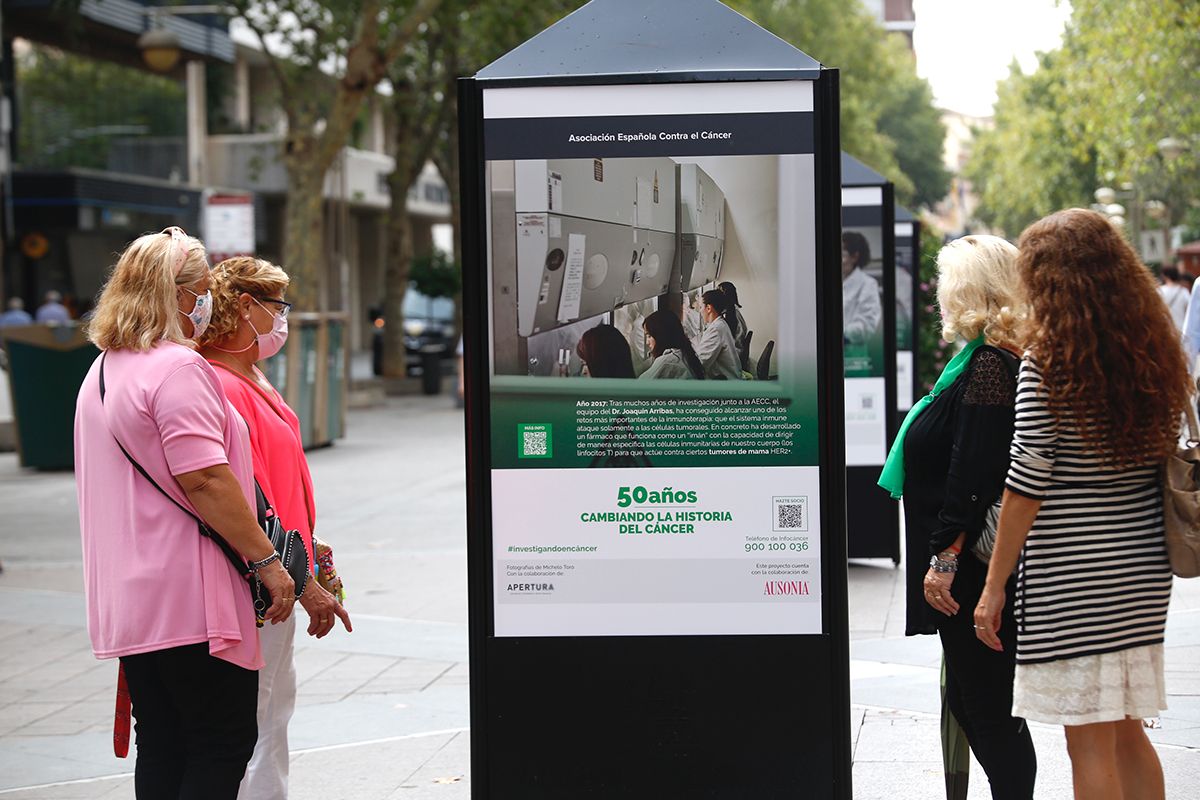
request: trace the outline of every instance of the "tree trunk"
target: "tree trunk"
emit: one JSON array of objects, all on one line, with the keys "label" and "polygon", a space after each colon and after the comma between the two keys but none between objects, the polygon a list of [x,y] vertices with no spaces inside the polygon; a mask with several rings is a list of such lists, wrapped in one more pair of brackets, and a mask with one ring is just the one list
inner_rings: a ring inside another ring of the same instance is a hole
[{"label": "tree trunk", "polygon": [[283,255],[283,267],[292,279],[288,291],[289,300],[301,311],[318,310],[323,264],[324,243],[323,194],[325,172],[324,165],[304,156],[308,151],[304,140],[290,139],[289,144],[291,151],[284,159],[289,178],[286,199]]}]

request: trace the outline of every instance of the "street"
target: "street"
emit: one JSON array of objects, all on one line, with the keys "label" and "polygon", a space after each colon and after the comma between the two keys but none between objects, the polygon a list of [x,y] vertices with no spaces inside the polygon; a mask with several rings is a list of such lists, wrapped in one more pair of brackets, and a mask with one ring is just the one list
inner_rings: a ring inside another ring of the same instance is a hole
[{"label": "street", "polygon": [[[348,413],[346,439],[309,455],[317,491],[318,533],[333,545],[356,629],[315,641],[298,632],[299,702],[291,728],[291,798],[465,798],[469,796],[467,609],[462,416],[444,396],[390,398],[385,406]],[[7,798],[132,798],[132,761],[112,757],[111,731],[116,664],[93,659],[86,634],[73,475],[66,473],[40,473],[18,469],[15,454],[0,454],[0,561],[0,796]],[[935,637],[904,638],[903,572],[887,562],[854,562],[850,567],[855,798],[935,798],[943,796],[938,714],[938,644]],[[1151,734],[1164,764],[1168,797],[1191,797],[1200,783],[1200,581],[1176,581],[1167,639],[1167,680],[1170,710]],[[1061,728],[1032,724],[1039,759],[1038,798],[1056,800],[1070,796],[1070,773]],[[990,797],[983,772],[974,766],[970,798]]]}]

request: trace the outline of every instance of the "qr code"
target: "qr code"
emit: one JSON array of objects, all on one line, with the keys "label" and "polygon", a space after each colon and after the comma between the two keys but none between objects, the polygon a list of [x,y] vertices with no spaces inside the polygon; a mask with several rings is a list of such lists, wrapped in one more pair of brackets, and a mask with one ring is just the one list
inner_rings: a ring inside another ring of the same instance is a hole
[{"label": "qr code", "polygon": [[804,506],[797,504],[782,504],[776,507],[777,517],[777,528],[784,530],[789,530],[802,529],[804,526]]},{"label": "qr code", "polygon": [[774,520],[773,530],[782,532],[805,531],[809,529],[807,509],[808,498],[803,496],[796,497],[773,497]]},{"label": "qr code", "polygon": [[545,423],[523,423],[518,426],[518,438],[519,444],[518,457],[524,459],[528,458],[537,459],[548,459],[553,457],[553,436],[552,425]]},{"label": "qr code", "polygon": [[548,454],[548,448],[547,433],[544,431],[531,431],[527,430],[523,432],[522,454],[526,457],[543,456]]},{"label": "qr code", "polygon": [[874,396],[870,395],[862,395],[861,398],[861,408],[865,410],[869,410],[873,408],[874,400]]}]

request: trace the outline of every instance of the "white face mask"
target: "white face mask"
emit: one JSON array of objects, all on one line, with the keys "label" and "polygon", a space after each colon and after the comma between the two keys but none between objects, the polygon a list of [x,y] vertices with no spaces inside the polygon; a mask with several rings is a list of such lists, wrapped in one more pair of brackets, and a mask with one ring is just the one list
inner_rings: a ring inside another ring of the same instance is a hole
[{"label": "white face mask", "polygon": [[[268,358],[278,353],[283,347],[288,337],[288,322],[282,315],[273,315],[272,329],[265,333],[259,333],[250,318],[246,317],[247,322],[256,336],[249,344],[239,350],[229,350],[214,346],[215,349],[234,354],[246,352],[257,344],[259,349],[258,356],[259,360]],[[270,311],[255,298],[255,303],[265,310]]]},{"label": "white face mask", "polygon": [[180,312],[192,322],[193,332],[190,338],[195,339],[201,337],[211,321],[212,311],[212,303],[211,292],[207,291],[201,295],[189,289],[181,287],[196,298],[193,310],[188,313]]}]

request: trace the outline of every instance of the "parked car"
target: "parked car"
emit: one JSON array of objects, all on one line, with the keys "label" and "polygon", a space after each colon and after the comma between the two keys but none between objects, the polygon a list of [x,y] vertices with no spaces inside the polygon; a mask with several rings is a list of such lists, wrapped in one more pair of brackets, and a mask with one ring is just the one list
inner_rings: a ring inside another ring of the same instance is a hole
[{"label": "parked car", "polygon": [[[406,292],[403,308],[404,339],[406,354],[406,373],[410,376],[424,376],[428,366],[432,366],[437,376],[442,374],[444,360],[454,352],[458,339],[454,323],[455,310],[453,300],[449,298],[431,298],[410,287]],[[380,308],[372,308],[370,313],[375,329],[373,341],[373,368],[376,375],[382,375],[384,333],[386,322]]]}]

